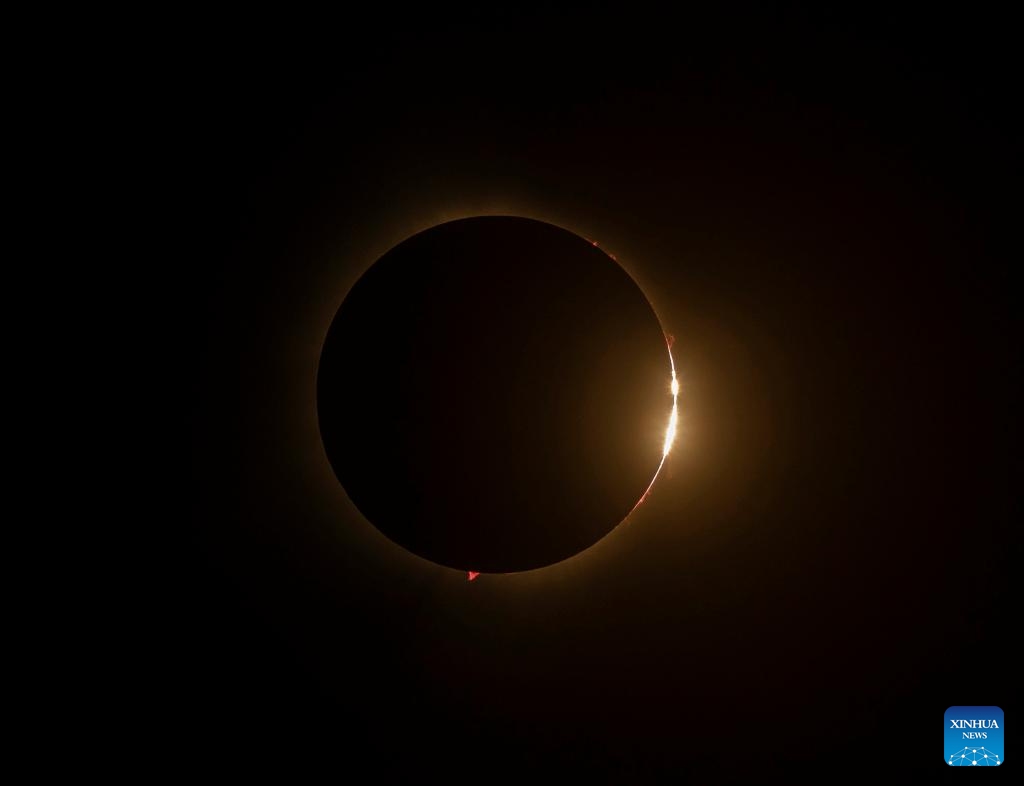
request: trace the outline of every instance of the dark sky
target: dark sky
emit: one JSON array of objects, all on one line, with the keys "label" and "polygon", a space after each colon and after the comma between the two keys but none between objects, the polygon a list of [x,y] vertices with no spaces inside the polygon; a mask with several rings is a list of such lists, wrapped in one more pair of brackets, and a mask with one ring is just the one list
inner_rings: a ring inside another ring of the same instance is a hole
[{"label": "dark sky", "polygon": [[[174,585],[162,630],[163,676],[151,680],[153,724],[186,731],[192,756],[247,770],[274,762],[325,762],[338,778],[367,767],[385,781],[429,777],[495,781],[545,773],[601,782],[725,781],[802,767],[930,772],[939,768],[939,718],[949,704],[1000,705],[1012,720],[1009,576],[1012,526],[1018,518],[1019,377],[1015,286],[1017,135],[1006,19],[734,10],[675,19],[487,14],[453,23],[383,20],[321,29],[315,39],[291,32],[187,34],[146,83],[157,185],[173,310],[175,401],[190,443],[188,478],[170,481],[167,497],[181,506]],[[635,275],[671,335],[681,383],[679,443],[649,499],[632,520],[580,557],[540,572],[474,581],[400,551],[354,511],[324,460],[314,410],[316,361],[330,319],[357,276],[397,241],[441,221],[481,213],[527,214],[597,239]]]}]

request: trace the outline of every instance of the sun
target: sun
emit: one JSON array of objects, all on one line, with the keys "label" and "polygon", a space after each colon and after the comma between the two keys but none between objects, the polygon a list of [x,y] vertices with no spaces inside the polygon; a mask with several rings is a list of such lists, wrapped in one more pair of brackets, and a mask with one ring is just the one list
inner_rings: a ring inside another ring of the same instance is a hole
[{"label": "sun", "polygon": [[[678,405],[679,384],[675,373],[674,362],[671,362],[671,369],[672,378],[670,387],[673,399],[672,408],[670,414],[663,447],[663,460],[669,453],[675,440],[677,432],[678,414]],[[672,358],[671,353],[671,349],[669,349],[670,363]]]},{"label": "sun", "polygon": [[680,387],[676,374],[673,355],[671,349],[675,339],[671,335],[666,335],[666,345],[669,357],[671,378],[669,387],[672,397],[672,405],[669,416],[669,420],[666,430],[663,445],[662,458],[647,488],[631,510],[635,511],[648,497],[673,446],[677,435],[678,417],[678,398]]}]

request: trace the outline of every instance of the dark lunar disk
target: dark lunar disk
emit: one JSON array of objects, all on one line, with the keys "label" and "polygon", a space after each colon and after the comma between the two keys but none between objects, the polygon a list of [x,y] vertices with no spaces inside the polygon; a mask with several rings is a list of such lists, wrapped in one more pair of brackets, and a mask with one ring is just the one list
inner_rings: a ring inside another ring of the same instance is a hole
[{"label": "dark lunar disk", "polygon": [[620,265],[592,243],[560,227],[519,217],[477,217],[446,223],[417,234],[391,249],[358,280],[343,302],[327,334],[318,371],[318,420],[328,460],[353,503],[386,537],[428,560],[458,569],[486,572],[515,572],[554,564],[596,543],[625,518],[648,487],[659,466],[672,403],[670,362],[662,329],[646,297]]}]

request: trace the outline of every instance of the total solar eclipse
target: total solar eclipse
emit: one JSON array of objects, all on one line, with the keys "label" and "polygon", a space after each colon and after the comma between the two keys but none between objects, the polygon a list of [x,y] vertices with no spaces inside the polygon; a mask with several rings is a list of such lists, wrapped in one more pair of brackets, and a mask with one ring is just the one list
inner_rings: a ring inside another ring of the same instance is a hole
[{"label": "total solar eclipse", "polygon": [[380,532],[409,551],[441,565],[473,572],[509,573],[549,566],[581,552],[611,532],[646,495],[667,454],[675,431],[677,383],[664,331],[647,297],[621,265],[594,243],[558,226],[527,218],[486,216],[447,222],[414,235],[388,251],[362,275],[342,302],[325,338],[316,379],[319,427],[328,461],[352,502]]}]

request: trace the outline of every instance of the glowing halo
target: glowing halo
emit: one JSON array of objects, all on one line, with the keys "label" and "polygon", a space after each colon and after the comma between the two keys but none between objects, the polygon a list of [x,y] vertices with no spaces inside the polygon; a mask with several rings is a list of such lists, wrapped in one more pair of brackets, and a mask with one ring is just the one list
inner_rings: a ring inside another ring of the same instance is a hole
[{"label": "glowing halo", "polygon": [[673,341],[670,337],[666,335],[666,348],[669,356],[671,377],[670,390],[672,397],[672,406],[663,444],[662,458],[648,486],[630,512],[630,515],[647,499],[671,450],[677,436],[678,416],[678,396],[680,387],[677,377],[671,348]]},{"label": "glowing halo", "polygon": [[[458,569],[471,582],[484,573],[519,573],[549,567],[586,551],[625,521],[649,494],[678,436],[678,382],[669,337],[643,288],[614,254],[564,226],[525,216],[477,215],[430,226],[392,246],[348,289],[325,336],[317,369],[317,415],[326,459],[355,509],[379,532],[406,551],[441,566]],[[559,380],[568,367],[597,375],[580,400],[578,387],[555,384],[533,399],[529,380],[495,387],[481,382],[506,372],[494,346],[527,346],[534,380]],[[667,424],[659,418],[666,392],[673,396]],[[669,353],[669,378],[666,383],[659,336]],[[571,460],[580,446],[589,458],[581,462]],[[553,445],[550,453],[531,452],[538,444]],[[621,318],[592,321],[594,312]],[[545,465],[522,456],[550,456]]]}]

